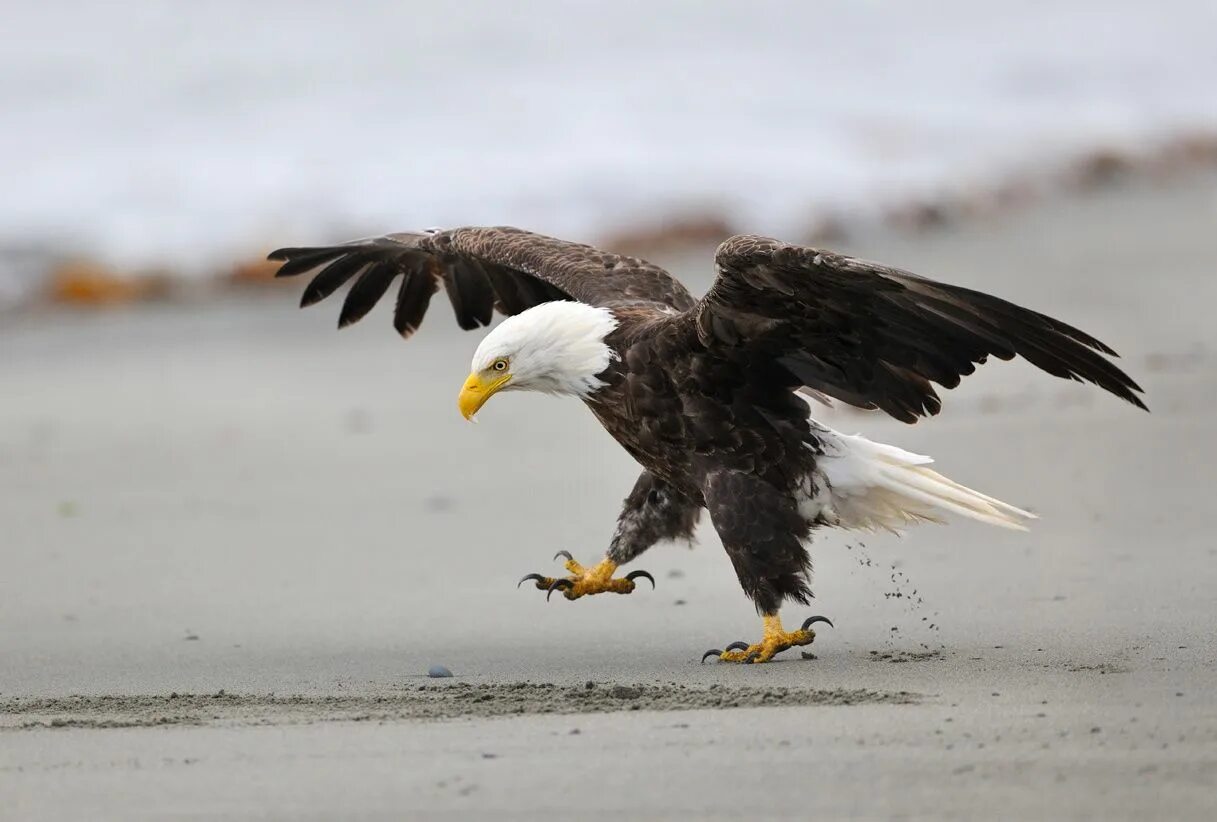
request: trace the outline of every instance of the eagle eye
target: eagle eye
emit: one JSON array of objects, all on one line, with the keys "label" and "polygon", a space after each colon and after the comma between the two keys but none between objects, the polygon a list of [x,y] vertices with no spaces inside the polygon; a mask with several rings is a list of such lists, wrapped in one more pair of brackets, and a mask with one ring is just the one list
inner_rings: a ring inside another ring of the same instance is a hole
[{"label": "eagle eye", "polygon": [[494,361],[491,366],[493,370],[501,372],[506,370],[508,366],[507,360],[501,358]]}]

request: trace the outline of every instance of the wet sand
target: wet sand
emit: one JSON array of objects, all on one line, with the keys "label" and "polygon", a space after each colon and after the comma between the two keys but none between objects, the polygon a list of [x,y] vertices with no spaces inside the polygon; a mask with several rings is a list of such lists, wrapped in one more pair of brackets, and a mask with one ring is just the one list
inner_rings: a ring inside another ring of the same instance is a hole
[{"label": "wet sand", "polygon": [[[1217,181],[1203,176],[1183,185],[1107,190],[956,230],[857,238],[850,250],[1006,296],[1071,321],[1113,345],[1148,393],[1149,416],[1092,390],[1043,377],[1021,364],[994,364],[948,395],[942,417],[915,427],[841,409],[823,414],[826,423],[936,456],[943,473],[1041,515],[1030,534],[1010,534],[967,523],[915,529],[904,538],[826,534],[815,544],[815,608],[787,610],[788,622],[814,612],[832,616],[805,660],[792,650],[767,667],[698,665],[703,650],[754,636],[759,626],[708,523],[694,548],[660,545],[636,563],[656,575],[657,590],[569,603],[514,584],[524,572],[556,570],[555,550],[590,559],[602,551],[637,469],[577,403],[527,396],[499,398],[469,427],[453,405],[477,337],[458,332],[439,301],[411,344],[396,345],[384,311],[337,335],[335,305],[296,311],[297,289],[217,304],[166,304],[113,313],[6,316],[0,332],[0,522],[0,795],[13,818],[399,818],[411,816],[714,817],[1209,817],[1217,807],[1216,546],[1209,527],[1217,460],[1210,410],[1217,399],[1217,234]],[[695,289],[708,281],[706,257],[675,264]],[[453,679],[427,679],[430,665],[447,665]]]}]

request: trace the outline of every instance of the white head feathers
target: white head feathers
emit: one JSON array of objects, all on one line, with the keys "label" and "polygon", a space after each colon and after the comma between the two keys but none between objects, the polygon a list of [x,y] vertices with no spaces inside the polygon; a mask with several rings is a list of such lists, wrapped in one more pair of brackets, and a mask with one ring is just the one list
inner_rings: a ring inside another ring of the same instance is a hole
[{"label": "white head feathers", "polygon": [[603,341],[619,324],[609,309],[571,301],[555,301],[541,304],[504,320],[483,339],[472,358],[471,369],[475,374],[491,368],[497,359],[506,359],[511,377],[502,390],[529,390],[557,394],[586,395],[605,384],[598,377],[618,355]]}]

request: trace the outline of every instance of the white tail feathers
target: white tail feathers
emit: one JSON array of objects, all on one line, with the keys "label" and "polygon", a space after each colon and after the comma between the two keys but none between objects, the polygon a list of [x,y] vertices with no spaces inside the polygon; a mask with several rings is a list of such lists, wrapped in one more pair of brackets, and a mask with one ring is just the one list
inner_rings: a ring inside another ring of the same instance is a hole
[{"label": "white tail feathers", "polygon": [[890,445],[874,442],[857,435],[846,435],[812,423],[825,448],[817,467],[829,486],[807,502],[816,506],[822,517],[842,527],[866,530],[884,529],[895,532],[903,527],[925,521],[940,522],[943,514],[957,514],[1004,528],[1026,530],[1025,522],[1037,518],[1033,514],[963,486],[927,467],[933,461],[930,457],[914,454]]}]

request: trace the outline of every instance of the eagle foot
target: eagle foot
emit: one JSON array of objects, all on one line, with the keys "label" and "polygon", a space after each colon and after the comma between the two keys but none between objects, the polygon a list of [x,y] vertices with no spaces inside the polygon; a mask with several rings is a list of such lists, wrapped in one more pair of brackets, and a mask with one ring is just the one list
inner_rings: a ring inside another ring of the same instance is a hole
[{"label": "eagle foot", "polygon": [[811,644],[817,634],[809,627],[818,622],[827,623],[831,628],[832,622],[826,617],[817,615],[805,619],[800,629],[788,632],[783,629],[778,614],[766,614],[764,618],[764,631],[763,638],[759,643],[751,644],[741,641],[733,642],[724,649],[711,649],[704,654],[701,661],[713,656],[724,662],[751,664],[769,662],[775,655],[792,647]]},{"label": "eagle foot", "polygon": [[626,594],[633,592],[636,586],[635,579],[642,578],[649,580],[654,588],[655,584],[654,578],[646,571],[636,570],[621,578],[613,578],[613,574],[617,568],[617,564],[606,558],[593,567],[585,567],[576,561],[569,552],[559,551],[553,558],[565,557],[565,569],[570,572],[570,576],[553,578],[534,573],[524,576],[517,585],[517,588],[526,581],[534,581],[536,589],[547,591],[546,600],[550,598],[555,591],[561,591],[562,595],[570,601],[584,596],[608,592]]}]

